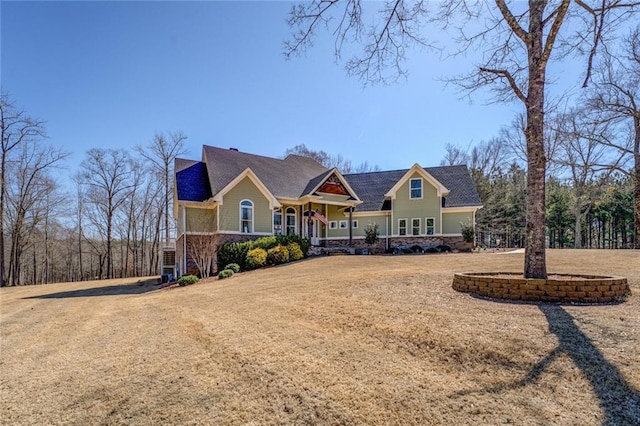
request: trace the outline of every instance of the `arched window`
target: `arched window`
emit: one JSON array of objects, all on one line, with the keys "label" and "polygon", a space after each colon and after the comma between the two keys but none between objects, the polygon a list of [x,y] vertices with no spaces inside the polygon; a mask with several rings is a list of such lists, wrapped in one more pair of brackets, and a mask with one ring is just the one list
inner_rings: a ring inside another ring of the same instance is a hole
[{"label": "arched window", "polygon": [[253,233],[253,205],[252,201],[248,200],[242,200],[240,203],[240,231],[243,233]]},{"label": "arched window", "polygon": [[278,208],[274,210],[273,217],[273,227],[274,235],[282,235],[283,230],[282,227],[282,209]]},{"label": "arched window", "polygon": [[286,209],[286,235],[292,235],[296,234],[296,211],[294,208],[290,207]]}]

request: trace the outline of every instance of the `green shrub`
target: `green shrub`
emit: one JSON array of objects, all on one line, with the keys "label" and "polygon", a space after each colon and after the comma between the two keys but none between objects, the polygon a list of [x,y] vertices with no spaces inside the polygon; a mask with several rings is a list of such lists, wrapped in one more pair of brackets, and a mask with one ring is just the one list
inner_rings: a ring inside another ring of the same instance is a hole
[{"label": "green shrub", "polygon": [[460,222],[462,237],[463,235],[463,240],[468,243],[473,243],[474,241],[475,232],[473,224],[469,222],[467,223]]},{"label": "green shrub", "polygon": [[197,276],[193,275],[185,275],[178,279],[177,284],[180,286],[184,286],[194,284],[198,282],[199,280]]},{"label": "green shrub", "polygon": [[219,269],[227,269],[223,267],[232,263],[238,264],[242,270],[248,269],[245,263],[247,254],[248,251],[253,248],[253,241],[246,241],[244,242],[231,242],[223,244],[217,248],[217,263]]},{"label": "green shrub", "polygon": [[276,265],[285,263],[289,262],[289,253],[286,247],[281,245],[272,248],[268,250],[267,262],[270,264],[276,264]]},{"label": "green shrub", "polygon": [[221,271],[220,271],[218,275],[218,279],[223,279],[228,278],[234,275],[234,271],[231,269],[225,269]]},{"label": "green shrub", "polygon": [[225,270],[231,270],[235,273],[236,273],[240,272],[241,268],[240,267],[237,263],[231,263],[227,265],[226,265],[224,269]]},{"label": "green shrub", "polygon": [[267,251],[261,248],[255,248],[248,251],[246,257],[245,264],[246,262],[247,269],[254,269],[262,267],[266,265],[267,261]]},{"label": "green shrub", "polygon": [[310,247],[310,242],[309,240],[298,235],[281,235],[277,237],[278,245],[286,246],[291,243],[295,243],[298,244],[303,253],[303,257],[307,257]]},{"label": "green shrub", "polygon": [[252,247],[250,248],[261,248],[268,251],[270,249],[278,245],[277,237],[275,236],[265,236],[252,241]]},{"label": "green shrub", "polygon": [[302,259],[304,255],[298,243],[294,242],[290,242],[292,243],[287,244],[286,248],[288,252],[290,261],[294,261]]}]

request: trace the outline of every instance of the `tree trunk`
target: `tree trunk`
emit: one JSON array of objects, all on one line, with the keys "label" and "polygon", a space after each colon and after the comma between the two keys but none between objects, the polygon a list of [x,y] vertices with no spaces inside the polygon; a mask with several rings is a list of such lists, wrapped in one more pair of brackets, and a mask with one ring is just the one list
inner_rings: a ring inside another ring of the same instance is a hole
[{"label": "tree trunk", "polygon": [[544,144],[544,95],[546,62],[543,57],[543,25],[542,21],[545,2],[531,0],[528,45],[528,66],[529,70],[527,104],[526,102],[527,123],[525,133],[527,145],[527,186],[526,209],[526,239],[524,273],[525,278],[535,278],[546,279],[545,234],[545,178],[546,162]]},{"label": "tree trunk", "polygon": [[640,117],[636,117],[634,123],[635,129],[634,152],[634,228],[633,247],[636,249],[640,249]]}]

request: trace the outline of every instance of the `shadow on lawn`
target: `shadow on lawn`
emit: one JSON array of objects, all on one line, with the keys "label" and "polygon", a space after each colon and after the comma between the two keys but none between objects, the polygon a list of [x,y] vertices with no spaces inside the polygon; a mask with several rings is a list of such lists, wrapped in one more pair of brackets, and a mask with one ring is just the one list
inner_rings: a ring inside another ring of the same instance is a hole
[{"label": "shadow on lawn", "polygon": [[156,280],[150,280],[128,285],[113,285],[83,289],[59,292],[24,298],[27,299],[54,299],[80,297],[88,297],[109,296],[142,294],[159,289],[160,288]]},{"label": "shadow on lawn", "polygon": [[[495,393],[524,387],[536,381],[553,362],[557,357],[564,353],[571,358],[575,365],[579,368],[590,385],[604,414],[603,425],[611,426],[616,425],[640,425],[640,393],[627,382],[615,365],[608,361],[594,344],[575,323],[573,317],[559,305],[541,304],[539,308],[547,318],[549,325],[549,331],[556,335],[559,341],[558,346],[538,362],[528,373],[524,378],[516,382],[482,390],[481,392]],[[457,396],[474,393],[478,391],[462,391],[455,394]]]}]

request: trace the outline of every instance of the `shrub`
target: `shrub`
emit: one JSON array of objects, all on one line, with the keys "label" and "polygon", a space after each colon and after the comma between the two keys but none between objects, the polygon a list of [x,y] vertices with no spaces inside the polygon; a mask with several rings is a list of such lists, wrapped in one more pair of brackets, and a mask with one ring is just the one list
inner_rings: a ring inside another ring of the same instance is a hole
[{"label": "shrub", "polygon": [[286,246],[291,243],[297,243],[302,251],[303,253],[303,257],[307,257],[310,247],[310,242],[309,240],[298,235],[278,235],[277,238],[278,245]]},{"label": "shrub", "polygon": [[278,243],[276,236],[265,236],[252,241],[252,247],[250,248],[261,248],[265,250],[269,250],[279,244]]},{"label": "shrub", "polygon": [[241,270],[248,269],[245,263],[248,251],[253,248],[253,241],[246,241],[244,242],[231,242],[223,244],[218,248],[217,255],[217,261],[219,269],[227,269],[223,266],[233,263],[240,265]]},{"label": "shrub", "polygon": [[375,244],[378,240],[379,233],[378,231],[378,227],[377,223],[369,223],[365,228],[364,230],[365,234],[365,243],[371,245]]},{"label": "shrub", "polygon": [[198,277],[194,275],[185,275],[178,279],[177,284],[180,286],[184,286],[194,284],[199,281]]},{"label": "shrub", "polygon": [[231,263],[227,265],[226,265],[224,269],[225,270],[231,270],[235,273],[236,273],[240,272],[241,268],[240,267],[237,263]]},{"label": "shrub", "polygon": [[224,279],[230,277],[234,275],[234,270],[230,269],[225,269],[221,271],[220,271],[218,275],[218,279]]},{"label": "shrub", "polygon": [[281,264],[289,262],[289,253],[286,247],[281,245],[272,248],[268,250],[267,260],[269,264]]},{"label": "shrub", "polygon": [[301,249],[298,243],[294,242],[292,242],[288,244],[287,243],[286,248],[288,252],[290,261],[295,261],[304,258],[304,254]]},{"label": "shrub", "polygon": [[463,239],[466,243],[473,243],[474,241],[475,232],[474,227],[472,223],[465,223],[461,222],[460,224],[461,228],[461,232]]},{"label": "shrub", "polygon": [[266,265],[267,261],[267,251],[261,248],[255,248],[248,251],[247,253],[245,262],[248,269],[254,269],[259,268]]}]

